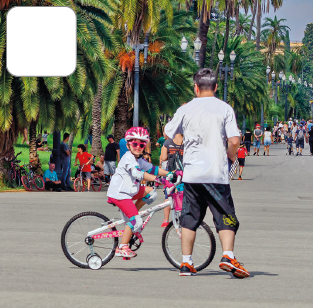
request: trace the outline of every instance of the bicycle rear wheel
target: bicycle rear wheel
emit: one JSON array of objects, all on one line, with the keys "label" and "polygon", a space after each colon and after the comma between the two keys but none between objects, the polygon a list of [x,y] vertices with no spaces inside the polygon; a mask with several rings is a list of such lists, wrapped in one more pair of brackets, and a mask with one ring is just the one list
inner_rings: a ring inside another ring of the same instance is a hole
[{"label": "bicycle rear wheel", "polygon": [[24,187],[27,191],[32,191],[32,186],[30,181],[29,180],[28,176],[24,175],[23,177],[22,175],[22,183]]},{"label": "bicycle rear wheel", "polygon": [[35,177],[34,175],[34,180],[33,182],[37,190],[43,191],[45,188],[45,183],[42,177],[37,175]]},{"label": "bicycle rear wheel", "polygon": [[[85,212],[78,214],[69,220],[62,231],[61,242],[62,250],[69,261],[75,265],[82,268],[89,268],[88,263],[88,258],[90,255],[90,250],[89,246],[85,241],[87,233],[98,228],[102,227],[104,223],[110,221],[107,217],[99,213],[93,212]],[[118,244],[118,238],[110,238],[94,239],[93,245],[94,253],[98,254],[102,260],[102,266],[109,262],[114,257],[116,248]],[[107,230],[105,232],[116,231],[116,227]]]},{"label": "bicycle rear wheel", "polygon": [[77,177],[74,182],[74,190],[77,192],[83,192],[85,189],[85,182],[84,178],[82,181],[80,177]]},{"label": "bicycle rear wheel", "polygon": [[95,176],[91,181],[91,185],[93,190],[97,192],[101,191],[102,186],[102,182],[99,177]]},{"label": "bicycle rear wheel", "polygon": [[[194,263],[194,266],[197,271],[200,271],[207,267],[210,264],[214,257],[216,249],[216,243],[214,235],[211,229],[206,223],[202,222],[198,229],[197,229],[192,258]],[[166,258],[173,266],[179,269],[182,261],[181,240],[178,235],[174,227],[173,222],[170,222],[166,228],[163,233],[162,240],[162,248]],[[181,232],[181,227],[179,227],[179,228]]]}]

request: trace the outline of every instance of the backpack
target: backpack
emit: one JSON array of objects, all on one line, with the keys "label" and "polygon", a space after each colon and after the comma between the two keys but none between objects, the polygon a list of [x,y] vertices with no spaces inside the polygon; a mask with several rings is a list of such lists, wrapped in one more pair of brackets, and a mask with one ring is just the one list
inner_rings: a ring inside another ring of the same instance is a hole
[{"label": "backpack", "polygon": [[168,161],[168,170],[183,170],[183,166],[180,158],[179,151],[180,150],[176,151],[172,159],[170,160],[172,161]]},{"label": "backpack", "polygon": [[304,131],[301,129],[300,128],[298,135],[297,134],[298,140],[304,140]]}]

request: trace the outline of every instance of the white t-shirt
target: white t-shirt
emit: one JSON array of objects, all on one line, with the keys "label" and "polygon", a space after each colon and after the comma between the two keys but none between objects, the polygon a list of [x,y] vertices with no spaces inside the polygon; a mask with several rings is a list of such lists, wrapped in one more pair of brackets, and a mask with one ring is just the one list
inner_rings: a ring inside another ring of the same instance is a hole
[{"label": "white t-shirt", "polygon": [[264,134],[264,140],[271,139],[271,137],[272,133],[269,131],[265,131]]},{"label": "white t-shirt", "polygon": [[279,128],[282,128],[283,126],[284,125],[280,123],[279,126]]},{"label": "white t-shirt", "polygon": [[288,128],[291,128],[293,123],[294,122],[290,121],[288,123]]},{"label": "white t-shirt", "polygon": [[153,166],[152,164],[146,161],[142,158],[136,159],[134,155],[129,151],[124,154],[119,163],[115,173],[112,177],[110,184],[108,189],[107,196],[119,200],[130,199],[139,192],[140,184],[140,180],[132,176],[131,169],[136,167],[144,171],[149,171],[147,170],[158,168]]},{"label": "white t-shirt", "polygon": [[230,105],[214,97],[205,97],[201,98],[196,98],[179,108],[174,115],[173,119],[165,127],[165,132],[168,137],[173,139],[178,132],[184,135],[184,170],[183,181],[187,183],[206,183],[229,184],[228,165],[228,160],[226,150],[226,144],[227,138],[239,136],[234,110]]}]

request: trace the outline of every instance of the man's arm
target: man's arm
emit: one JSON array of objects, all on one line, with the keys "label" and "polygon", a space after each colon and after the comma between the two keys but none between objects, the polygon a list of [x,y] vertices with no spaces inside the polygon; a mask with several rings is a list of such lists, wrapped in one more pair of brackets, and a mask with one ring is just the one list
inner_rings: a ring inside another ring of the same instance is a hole
[{"label": "man's arm", "polygon": [[234,136],[227,139],[228,143],[228,147],[227,154],[228,158],[230,158],[233,163],[236,159],[236,154],[240,144],[240,141],[238,136]]},{"label": "man's arm", "polygon": [[116,150],[117,154],[118,162],[120,161],[120,150]]},{"label": "man's arm", "polygon": [[173,117],[171,121],[167,123],[164,129],[165,135],[171,139],[173,139],[174,138],[176,134],[181,133],[179,134],[183,134],[182,122],[184,114],[181,108],[186,108],[184,107],[180,107],[176,112]]}]

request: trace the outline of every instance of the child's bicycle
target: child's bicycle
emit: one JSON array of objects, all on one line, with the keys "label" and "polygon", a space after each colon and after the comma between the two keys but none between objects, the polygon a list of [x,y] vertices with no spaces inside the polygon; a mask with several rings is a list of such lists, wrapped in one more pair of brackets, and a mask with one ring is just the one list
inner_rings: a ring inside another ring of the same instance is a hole
[{"label": "child's bicycle", "polygon": [[21,166],[21,167],[30,169],[29,170],[29,172],[22,176],[21,179],[22,183],[24,187],[27,191],[32,191],[32,186],[35,186],[36,189],[40,191],[43,191],[45,188],[45,184],[44,180],[41,176],[37,175],[35,175],[33,171],[33,166],[31,165],[32,160],[30,163],[30,164]]},{"label": "child's bicycle", "polygon": [[[115,256],[115,250],[118,245],[118,238],[123,236],[124,231],[115,229],[118,225],[124,227],[125,221],[125,216],[121,213],[122,218],[118,220],[114,218],[110,219],[100,213],[92,212],[84,212],[74,216],[66,223],[61,236],[61,245],[64,253],[68,260],[77,266],[82,268],[99,269],[110,261]],[[182,261],[181,242],[181,228],[179,225],[179,218],[182,205],[182,193],[175,192],[175,188],[181,183],[181,175],[178,175],[177,180],[175,184],[166,181],[164,188],[168,191],[168,201],[161,203],[138,213],[143,217],[147,217],[142,226],[141,231],[146,227],[154,213],[163,209],[168,206],[171,206],[173,220],[165,229],[162,236],[162,247],[166,258],[173,266],[179,269]],[[200,226],[197,230],[193,253],[194,268],[198,271],[202,270],[210,264],[214,257],[216,249],[216,242],[212,231],[206,223],[202,222]],[[138,250],[143,242],[142,235],[138,232],[132,236],[129,245],[130,249],[134,251]],[[127,260],[129,258],[122,258]]]},{"label": "child's bicycle", "polygon": [[[82,170],[85,165],[85,164],[80,167],[79,168],[79,173],[78,177],[74,180],[74,190],[77,192],[82,192],[84,191],[86,186],[87,186],[87,180],[85,175],[84,175]],[[94,176],[94,174],[91,178],[91,186],[94,191],[97,192],[101,191],[102,186],[102,182],[100,178],[98,176]],[[95,171],[94,172],[92,171],[91,173],[94,173]]]}]

